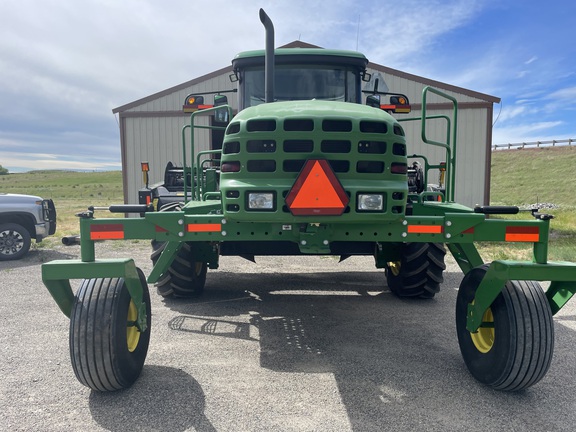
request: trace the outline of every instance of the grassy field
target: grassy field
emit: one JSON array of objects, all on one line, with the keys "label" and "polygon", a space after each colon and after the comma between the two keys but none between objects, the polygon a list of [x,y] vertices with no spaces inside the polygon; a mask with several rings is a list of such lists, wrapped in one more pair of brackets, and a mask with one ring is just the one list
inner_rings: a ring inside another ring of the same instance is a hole
[{"label": "grassy field", "polygon": [[[576,261],[576,193],[573,188],[576,183],[576,147],[572,146],[535,149],[509,150],[492,152],[491,197],[491,205],[517,205],[522,208],[529,208],[533,204],[553,204],[558,207],[542,211],[554,215],[551,225],[549,256],[552,260]],[[513,244],[482,244],[480,250],[483,255],[492,259],[531,259],[531,245]],[[530,214],[522,212],[514,218],[531,218]]]},{"label": "grassy field", "polygon": [[[517,205],[523,208],[527,208],[536,203],[551,203],[559,208],[547,210],[555,216],[551,226],[550,259],[576,261],[576,194],[573,189],[576,182],[576,147],[556,147],[550,148],[497,151],[492,154],[491,205]],[[60,241],[60,236],[78,234],[78,220],[74,215],[92,205],[106,205],[123,203],[122,179],[120,171],[102,172],[36,171],[0,176],[0,192],[32,194],[54,199],[58,214],[58,229],[55,236],[40,244],[41,248],[48,246],[53,242]],[[518,259],[531,259],[531,245],[497,243],[499,244],[480,244],[480,251],[486,260],[511,258]],[[531,218],[530,213],[523,213],[515,217],[522,218]]]},{"label": "grassy field", "polygon": [[0,176],[0,192],[38,195],[46,199],[50,198],[54,200],[57,211],[57,229],[55,237],[46,239],[46,244],[41,243],[44,247],[56,238],[59,242],[61,236],[79,234],[79,223],[75,214],[85,210],[90,206],[106,205],[123,203],[122,176],[121,171],[98,172],[51,171],[34,171],[26,173],[17,173]]}]

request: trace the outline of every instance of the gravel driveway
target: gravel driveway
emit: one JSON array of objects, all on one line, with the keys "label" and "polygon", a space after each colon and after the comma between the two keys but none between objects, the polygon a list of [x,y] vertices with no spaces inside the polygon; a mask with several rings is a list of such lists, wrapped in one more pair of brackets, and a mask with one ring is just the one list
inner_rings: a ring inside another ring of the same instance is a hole
[{"label": "gravel driveway", "polygon": [[[441,292],[434,300],[402,300],[392,296],[385,286],[383,271],[375,269],[371,258],[351,258],[339,264],[335,258],[309,257],[261,258],[256,265],[239,258],[222,257],[221,269],[209,272],[205,296],[195,301],[164,300],[152,291],[152,334],[148,357],[141,377],[130,390],[104,394],[93,392],[78,383],[71,368],[68,350],[68,322],[41,283],[40,264],[53,259],[77,258],[79,246],[53,248],[34,250],[21,262],[0,262],[1,296],[0,300],[0,430],[59,431],[420,431],[573,431],[576,424],[575,380],[576,312],[572,303],[556,317],[556,349],[552,366],[547,376],[537,385],[520,393],[500,393],[481,386],[468,374],[460,355],[454,327],[454,303],[462,275],[451,260]],[[148,274],[150,267],[147,242],[98,243],[98,257],[129,256]]]}]

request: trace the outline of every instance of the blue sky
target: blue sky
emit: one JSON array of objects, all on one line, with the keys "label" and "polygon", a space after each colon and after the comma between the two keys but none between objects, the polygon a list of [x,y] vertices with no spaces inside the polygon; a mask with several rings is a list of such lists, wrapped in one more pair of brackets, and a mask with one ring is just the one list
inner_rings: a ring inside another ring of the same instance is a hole
[{"label": "blue sky", "polygon": [[285,1],[123,0],[0,0],[0,164],[12,172],[40,169],[120,170],[120,144],[118,124],[112,109],[226,66],[238,51],[262,48],[264,41],[263,29],[258,19],[258,9],[263,6],[274,22],[277,46],[299,39],[325,48],[359,49],[372,61],[389,67],[499,97],[503,102],[495,107],[494,144],[576,138],[576,46],[573,27],[576,16],[576,2],[569,0],[542,2],[531,0],[431,0]]}]

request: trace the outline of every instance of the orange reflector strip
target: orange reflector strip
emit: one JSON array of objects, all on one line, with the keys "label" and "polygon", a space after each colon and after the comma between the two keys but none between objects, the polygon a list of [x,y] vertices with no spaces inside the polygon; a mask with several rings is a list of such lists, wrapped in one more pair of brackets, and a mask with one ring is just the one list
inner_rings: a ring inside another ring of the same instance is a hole
[{"label": "orange reflector strip", "polygon": [[99,225],[91,225],[90,230],[90,240],[99,240],[124,239],[124,228],[122,224],[103,224]]},{"label": "orange reflector strip", "polygon": [[443,232],[443,227],[439,225],[408,225],[408,233],[434,234],[441,233]]},{"label": "orange reflector strip", "polygon": [[293,215],[341,215],[344,211],[349,201],[348,197],[329,164],[327,160],[308,160],[302,170],[292,188],[286,198],[286,203],[288,207]]},{"label": "orange reflector strip", "polygon": [[190,232],[220,232],[221,230],[221,224],[213,223],[211,224],[208,223],[204,224],[188,224],[187,227],[187,231]]},{"label": "orange reflector strip", "polygon": [[184,105],[183,108],[184,112],[195,112],[199,110],[202,110],[212,108],[215,106],[213,105],[209,105],[201,104],[199,105]]},{"label": "orange reflector strip", "polygon": [[510,242],[539,242],[539,227],[530,227],[514,226],[510,226],[506,228],[505,241]]},{"label": "orange reflector strip", "polygon": [[410,113],[411,111],[411,106],[409,105],[396,105],[392,104],[390,105],[380,105],[380,109],[388,111],[393,111],[397,113]]}]

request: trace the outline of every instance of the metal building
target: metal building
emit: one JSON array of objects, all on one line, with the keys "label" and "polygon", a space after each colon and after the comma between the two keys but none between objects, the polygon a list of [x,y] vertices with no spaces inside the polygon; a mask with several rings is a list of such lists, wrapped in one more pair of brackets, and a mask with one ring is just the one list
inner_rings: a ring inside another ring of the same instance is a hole
[{"label": "metal building", "polygon": [[[150,176],[151,184],[162,181],[166,164],[171,161],[176,165],[182,165],[182,127],[189,122],[189,115],[183,112],[182,107],[187,94],[233,90],[236,86],[229,78],[233,68],[229,66],[216,71],[116,108],[112,111],[119,116],[124,196],[126,203],[138,203],[138,189],[142,187],[141,161],[149,161],[151,166]],[[412,105],[412,112],[405,117],[420,117],[421,111],[422,89],[427,86],[435,87],[454,97],[459,102],[456,157],[458,161],[456,172],[456,201],[466,205],[489,204],[490,164],[492,132],[493,104],[501,102],[499,98],[399,71],[374,63],[368,63],[368,71],[373,77],[372,81],[363,85],[373,87],[375,78],[379,79],[379,90],[401,93],[407,95]],[[403,122],[407,137],[409,154],[425,154],[433,164],[445,159],[441,148],[423,144],[419,121]],[[428,100],[428,115],[452,115],[451,104],[435,95],[431,95]],[[427,136],[433,140],[446,142],[446,120],[439,119],[427,122]],[[210,135],[206,129],[196,134],[196,151],[210,149]],[[296,40],[282,48],[314,48],[318,47]],[[237,109],[236,93],[227,93],[230,105]],[[206,116],[200,119],[207,125],[212,117]],[[404,115],[395,115],[401,121]]]}]

